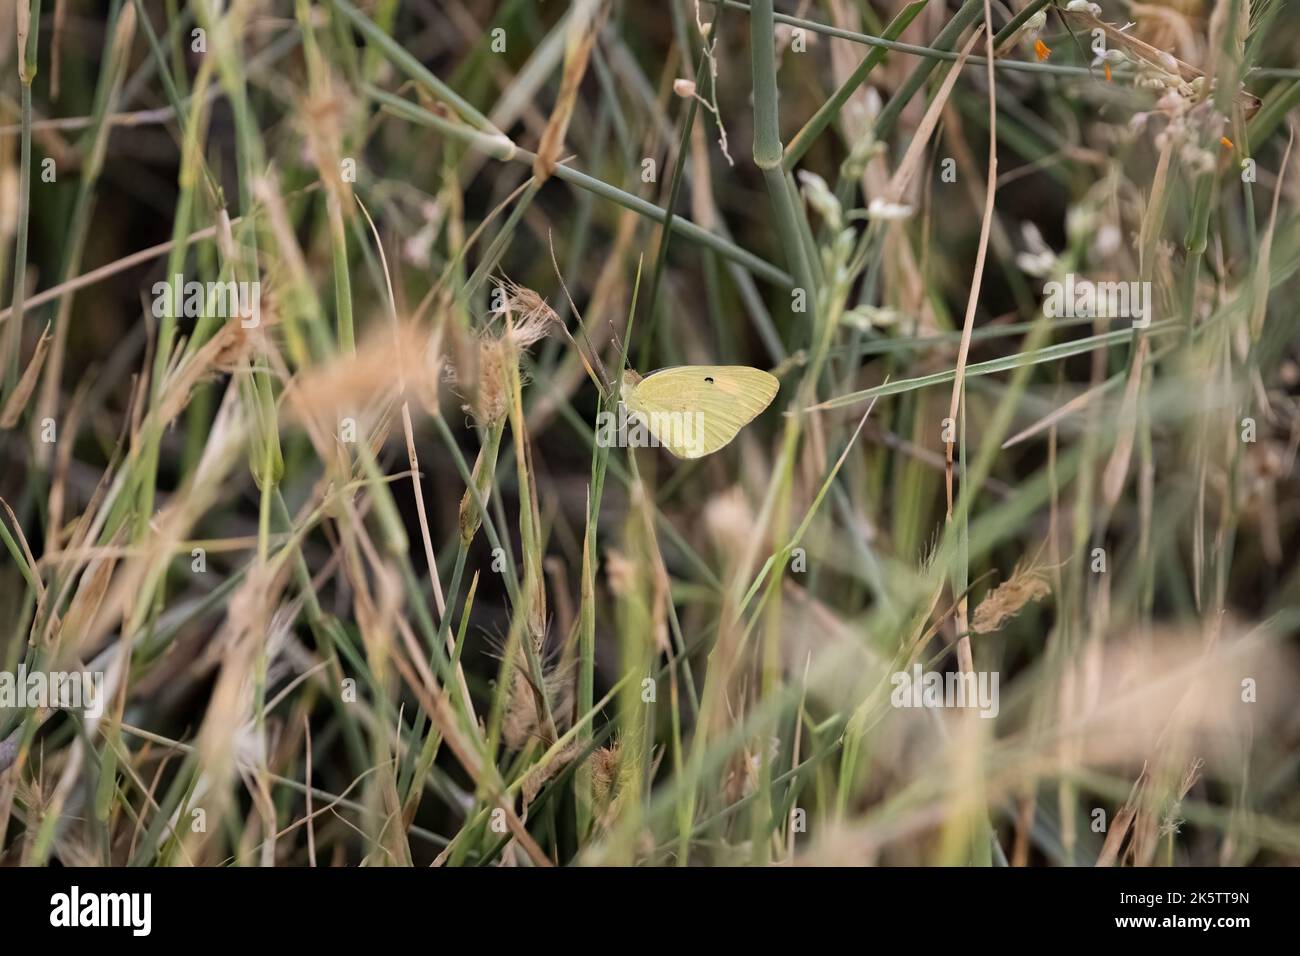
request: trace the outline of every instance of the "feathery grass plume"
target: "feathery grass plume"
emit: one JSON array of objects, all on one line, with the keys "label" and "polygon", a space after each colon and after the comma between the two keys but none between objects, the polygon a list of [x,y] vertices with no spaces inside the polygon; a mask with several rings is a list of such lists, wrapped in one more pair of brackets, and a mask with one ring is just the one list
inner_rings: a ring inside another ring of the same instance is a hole
[{"label": "feathery grass plume", "polygon": [[[643,772],[647,762],[636,752],[640,744],[620,734],[607,745],[594,751],[586,763],[590,774],[594,835],[613,838],[613,842],[618,843],[618,827],[625,818],[635,818],[635,802],[640,791],[638,776]],[[645,859],[653,848],[645,846],[646,832],[642,831],[625,850],[636,858]],[[652,774],[662,753],[649,761]]]},{"label": "feathery grass plume", "polygon": [[1021,560],[1015,567],[1010,577],[988,593],[975,610],[972,619],[972,628],[975,633],[987,634],[997,631],[1011,618],[1015,617],[1028,603],[1040,601],[1051,593],[1050,570]]},{"label": "feathery grass plume", "polygon": [[501,327],[494,329],[492,323],[474,337],[468,348],[460,350],[474,366],[465,372],[452,364],[459,387],[468,392],[471,401],[463,407],[486,429],[486,437],[473,466],[474,490],[467,488],[460,501],[458,519],[461,541],[468,546],[483,522],[476,497],[486,506],[494,480],[496,463],[509,406],[508,393],[511,365],[517,372],[520,353],[542,339],[559,317],[538,293],[505,278],[500,285],[503,295],[496,315]]},{"label": "feathery grass plume", "polygon": [[[402,380],[415,381],[426,369],[427,332],[405,322],[395,331],[378,327],[360,342],[355,352],[340,354],[297,373],[287,385],[282,402],[287,420],[322,433],[337,436],[341,417],[350,416],[357,421],[357,441],[361,440],[391,404]],[[216,356],[229,355],[218,348]]]},{"label": "feathery grass plume", "polygon": [[1098,659],[1088,665],[1087,684],[1068,699],[1059,730],[1062,739],[1077,743],[1080,762],[1092,766],[1150,764],[1156,780],[1169,760],[1186,751],[1204,759],[1206,774],[1233,773],[1234,754],[1239,756],[1243,732],[1263,733],[1286,713],[1283,702],[1266,695],[1243,707],[1263,680],[1276,687],[1291,687],[1300,682],[1300,667],[1294,654],[1267,628],[1246,628],[1241,622],[1226,619],[1221,636],[1208,645],[1201,634],[1187,629],[1160,627],[1150,633],[1126,632],[1099,646]]},{"label": "feathery grass plume", "polygon": [[582,743],[575,739],[565,744],[561,750],[549,759],[540,761],[531,768],[522,783],[521,790],[525,807],[533,803],[545,785],[568,766],[582,750]]},{"label": "feathery grass plume", "polygon": [[726,556],[741,554],[753,533],[755,517],[742,488],[737,485],[713,496],[706,504],[704,510],[704,525],[717,547],[719,554]]},{"label": "feathery grass plume", "polygon": [[[516,654],[511,683],[502,722],[502,736],[510,750],[518,751],[531,741],[548,739],[550,733],[542,724],[538,710],[538,690],[530,671],[529,663],[524,654]],[[542,684],[541,693],[555,721],[556,730],[563,732],[568,726],[567,716],[573,711],[574,676],[572,668],[563,667],[556,661],[546,656],[542,661]]]},{"label": "feathery grass plume", "polygon": [[464,407],[482,424],[489,426],[504,420],[509,407],[508,387],[512,364],[517,370],[521,352],[536,343],[549,332],[551,323],[560,321],[555,312],[539,294],[508,279],[502,279],[499,287],[503,293],[492,320],[478,335],[476,365],[468,385],[472,386],[473,394],[471,402]]},{"label": "feathery grass plume", "polygon": [[591,774],[592,797],[598,816],[610,807],[616,793],[621,745],[620,740],[616,739],[608,745],[594,751],[588,761]]}]

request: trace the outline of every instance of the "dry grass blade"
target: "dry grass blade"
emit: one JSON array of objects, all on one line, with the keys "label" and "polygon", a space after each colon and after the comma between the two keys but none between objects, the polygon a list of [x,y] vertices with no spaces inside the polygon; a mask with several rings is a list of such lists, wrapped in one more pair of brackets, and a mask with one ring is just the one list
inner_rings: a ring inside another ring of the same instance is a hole
[{"label": "dry grass blade", "polygon": [[923,161],[931,138],[956,83],[962,74],[963,68],[982,32],[983,28],[976,30],[964,46],[933,97],[909,144],[907,151],[892,175],[885,189],[885,199],[892,204],[900,204]]},{"label": "dry grass blade", "polygon": [[17,423],[31,396],[36,387],[50,342],[50,328],[48,323],[36,345],[31,358],[21,378],[0,412],[0,429],[10,429]]},{"label": "dry grass blade", "polygon": [[545,182],[550,176],[564,149],[564,141],[577,99],[580,86],[607,7],[607,0],[580,0],[569,10],[565,41],[565,55],[561,84],[556,103],[541,139],[533,165],[533,173],[538,184]]},{"label": "dry grass blade", "polygon": [[1107,509],[1112,509],[1121,495],[1138,426],[1138,404],[1143,382],[1145,362],[1149,349],[1149,338],[1139,333],[1133,353],[1128,380],[1119,413],[1119,433],[1103,474],[1102,487],[1103,501]]}]

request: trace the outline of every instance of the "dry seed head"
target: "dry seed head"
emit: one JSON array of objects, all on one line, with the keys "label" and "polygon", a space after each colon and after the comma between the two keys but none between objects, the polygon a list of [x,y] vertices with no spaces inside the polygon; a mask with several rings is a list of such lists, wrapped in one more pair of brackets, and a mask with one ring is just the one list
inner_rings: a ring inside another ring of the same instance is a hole
[{"label": "dry seed head", "polygon": [[[521,647],[517,653],[512,683],[502,724],[503,739],[511,750],[521,750],[530,739],[546,739],[539,717],[536,696],[527,674],[528,666],[524,651]],[[543,662],[543,686],[549,708],[558,730],[562,733],[568,724],[567,716],[573,711],[573,672],[571,668],[562,668]]]},{"label": "dry seed head", "polygon": [[755,524],[754,515],[741,489],[736,486],[715,496],[707,503],[704,516],[706,528],[722,553],[729,554],[742,553],[752,535]]},{"label": "dry seed head", "polygon": [[423,376],[427,332],[404,322],[395,332],[385,324],[360,342],[355,353],[338,356],[325,363],[305,369],[294,380],[295,400],[286,406],[290,414],[299,419],[309,416],[328,431],[334,430],[340,417],[347,415],[355,417],[358,409],[372,413],[386,405],[401,381],[416,382]]},{"label": "dry seed head", "polygon": [[532,767],[524,779],[522,791],[525,806],[531,804],[546,784],[572,762],[581,749],[581,743],[575,738],[564,746],[555,756],[545,763],[540,762]]},{"label": "dry seed head", "polygon": [[608,806],[616,786],[620,757],[621,742],[616,739],[608,746],[595,751],[589,759],[593,800],[598,807]]},{"label": "dry seed head", "polygon": [[497,314],[510,315],[513,324],[506,333],[519,348],[529,347],[546,334],[552,322],[559,322],[558,316],[545,300],[535,291],[507,279],[500,285],[506,296],[503,306],[496,310]]},{"label": "dry seed head", "polygon": [[972,620],[972,628],[977,633],[989,633],[1000,629],[1005,622],[1016,615],[1029,603],[1040,600],[1052,592],[1048,582],[1046,569],[1017,564],[1010,578],[991,591],[977,607]]},{"label": "dry seed head", "polygon": [[521,750],[530,738],[534,736],[537,726],[536,703],[531,685],[522,672],[515,670],[512,675],[512,682],[502,724],[503,737],[508,747],[514,751]]},{"label": "dry seed head", "polygon": [[506,295],[496,314],[504,317],[505,327],[498,333],[486,332],[479,336],[478,355],[478,387],[473,404],[467,408],[482,423],[489,424],[502,420],[508,409],[508,383],[511,363],[517,363],[521,351],[528,348],[547,334],[552,323],[559,321],[558,316],[537,292],[505,279],[500,286]]},{"label": "dry seed head", "polygon": [[478,388],[471,411],[483,424],[492,424],[504,418],[507,411],[506,367],[508,362],[516,360],[513,351],[506,341],[488,337],[480,341],[478,352]]}]

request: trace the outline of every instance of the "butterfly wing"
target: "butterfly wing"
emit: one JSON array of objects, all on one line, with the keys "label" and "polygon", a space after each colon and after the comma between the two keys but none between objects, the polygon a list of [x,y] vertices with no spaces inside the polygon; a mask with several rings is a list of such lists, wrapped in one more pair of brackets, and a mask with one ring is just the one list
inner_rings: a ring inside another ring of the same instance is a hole
[{"label": "butterfly wing", "polygon": [[691,459],[714,453],[731,442],[739,431],[771,403],[779,388],[779,381],[767,372],[743,366],[678,366],[657,371],[646,376],[627,393],[625,402],[631,412],[637,415],[660,443],[678,458]]}]

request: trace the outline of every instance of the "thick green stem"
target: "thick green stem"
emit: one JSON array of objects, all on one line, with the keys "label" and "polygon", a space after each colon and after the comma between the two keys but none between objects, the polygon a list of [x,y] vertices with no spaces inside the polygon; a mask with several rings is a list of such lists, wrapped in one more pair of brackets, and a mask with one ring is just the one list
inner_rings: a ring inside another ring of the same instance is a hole
[{"label": "thick green stem", "polygon": [[775,44],[772,0],[759,0],[750,6],[751,55],[753,83],[754,123],[753,157],[755,163],[763,172],[778,226],[778,232],[787,263],[794,276],[797,289],[802,289],[815,310],[816,278],[803,239],[808,227],[799,221],[803,213],[798,194],[785,173],[783,165],[783,147],[780,139],[779,109],[776,76]]},{"label": "thick green stem", "polygon": [[781,165],[783,149],[780,139],[778,99],[775,57],[775,29],[772,0],[755,0],[750,9],[751,56],[753,83],[754,121],[753,158],[761,170]]}]

